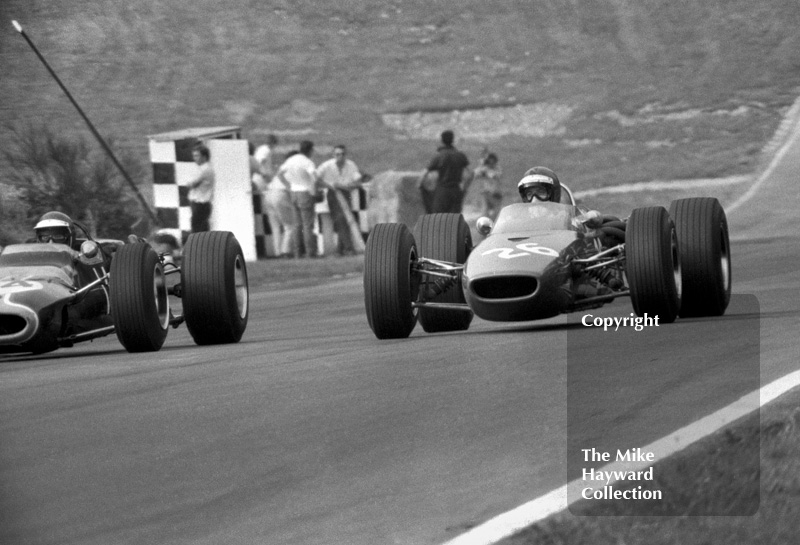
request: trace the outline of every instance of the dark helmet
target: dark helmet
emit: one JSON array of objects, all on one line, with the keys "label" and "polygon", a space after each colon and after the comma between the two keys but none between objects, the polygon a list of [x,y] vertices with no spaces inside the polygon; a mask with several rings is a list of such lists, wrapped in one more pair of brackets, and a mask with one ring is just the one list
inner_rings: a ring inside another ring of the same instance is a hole
[{"label": "dark helmet", "polygon": [[560,202],[561,194],[561,185],[557,176],[553,171],[545,167],[537,166],[526,171],[523,177],[518,183],[518,190],[524,202],[531,202],[535,199],[542,201]]},{"label": "dark helmet", "polygon": [[50,242],[64,244],[71,246],[74,238],[74,226],[73,222],[69,216],[61,212],[52,211],[44,214],[37,223],[34,228],[38,242],[43,243],[48,243]]}]

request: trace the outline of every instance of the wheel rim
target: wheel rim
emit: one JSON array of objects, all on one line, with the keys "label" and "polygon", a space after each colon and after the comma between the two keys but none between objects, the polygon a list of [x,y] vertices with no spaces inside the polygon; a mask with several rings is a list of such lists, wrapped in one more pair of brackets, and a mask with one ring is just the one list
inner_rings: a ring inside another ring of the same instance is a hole
[{"label": "wheel rim", "polygon": [[236,303],[240,318],[244,319],[247,315],[248,307],[248,289],[246,271],[241,256],[237,256],[234,265],[235,290],[236,296]]},{"label": "wheel rim", "polygon": [[730,289],[730,284],[731,280],[730,269],[729,244],[728,238],[726,235],[726,226],[721,223],[720,230],[720,263],[722,275],[722,280],[724,289],[727,293]]},{"label": "wheel rim", "polygon": [[167,286],[166,281],[166,277],[161,266],[157,263],[154,267],[153,278],[153,291],[154,301],[160,325],[162,329],[167,329],[170,320],[169,301]]},{"label": "wheel rim", "polygon": [[680,300],[682,292],[682,283],[681,268],[678,250],[677,233],[673,226],[671,230],[671,249],[670,247],[673,273],[678,299]]},{"label": "wheel rim", "polygon": [[413,268],[417,260],[416,249],[412,247],[409,254],[409,278],[410,300],[412,301],[412,316],[416,317],[419,310],[413,303],[414,302],[419,299],[419,288],[421,280],[421,275]]}]

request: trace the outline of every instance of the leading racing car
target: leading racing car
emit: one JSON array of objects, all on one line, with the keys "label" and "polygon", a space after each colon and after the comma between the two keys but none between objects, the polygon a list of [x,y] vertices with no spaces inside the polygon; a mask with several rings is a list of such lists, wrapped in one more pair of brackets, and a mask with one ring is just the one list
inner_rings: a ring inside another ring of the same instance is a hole
[{"label": "leading racing car", "polygon": [[473,248],[471,232],[461,214],[433,214],[422,216],[412,232],[404,223],[377,224],[366,241],[364,283],[366,313],[371,330],[380,339],[408,337],[418,321],[426,332],[467,330],[474,315],[490,321],[519,321],[536,320],[602,306],[620,297],[629,296],[636,315],[659,316],[661,323],[672,323],[677,317],[723,315],[731,295],[731,265],[728,227],[725,212],[716,198],[691,198],[672,201],[669,212],[663,207],[636,208],[626,220],[605,216],[596,228],[589,227],[586,211],[578,206],[567,188],[563,202],[514,203],[502,209],[495,224],[487,218],[479,218],[477,228],[486,238]]},{"label": "leading racing car", "polygon": [[[56,243],[29,243],[5,246],[0,253],[0,353],[43,353],[114,333],[129,352],[158,351],[164,343],[170,326],[177,327],[184,321],[195,342],[200,345],[239,342],[245,330],[249,312],[249,292],[245,262],[240,245],[231,232],[215,231],[192,234],[187,239],[180,268],[168,261],[144,240],[133,237],[128,241],[92,238],[85,228],[74,222],[84,235],[72,245]],[[170,294],[182,299],[182,313],[174,314],[170,304]],[[174,274],[180,275],[178,282],[168,282],[167,277]]]}]

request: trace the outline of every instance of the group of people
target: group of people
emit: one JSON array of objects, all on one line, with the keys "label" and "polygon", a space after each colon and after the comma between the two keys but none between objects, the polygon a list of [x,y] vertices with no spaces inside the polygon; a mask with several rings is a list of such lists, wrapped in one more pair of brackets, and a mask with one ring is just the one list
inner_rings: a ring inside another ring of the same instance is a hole
[{"label": "group of people", "polygon": [[333,148],[333,157],[316,166],[312,159],[315,144],[309,140],[302,141],[298,149],[288,153],[281,164],[275,169],[274,148],[278,141],[274,135],[269,135],[266,144],[253,150],[251,154],[251,173],[254,190],[261,193],[273,235],[276,240],[276,253],[283,257],[320,257],[316,236],[313,231],[316,203],[326,198],[337,239],[336,255],[353,255],[363,243],[359,230],[353,228],[355,220],[350,210],[351,193],[369,180],[369,176],[362,173],[354,162],[347,157],[347,147],[341,143]]},{"label": "group of people", "polygon": [[[314,144],[310,141],[301,142],[299,151],[291,151],[273,175],[271,158],[277,138],[270,134],[267,144],[258,149],[251,148],[251,166],[253,190],[262,194],[269,218],[275,221],[275,234],[282,233],[277,247],[281,256],[298,257],[304,253],[310,257],[317,256],[316,239],[313,233],[315,207],[321,187],[328,190],[328,203],[334,218],[333,224],[339,235],[338,253],[354,253],[354,248],[351,230],[347,221],[349,193],[369,179],[369,175],[362,174],[354,162],[346,157],[347,151],[345,145],[337,145],[333,151],[333,157],[317,167],[311,159]],[[192,232],[209,230],[209,220],[215,175],[209,165],[209,150],[201,145],[193,150],[193,158],[200,168],[194,178],[188,182],[192,214]],[[561,202],[561,185],[557,175],[549,168],[538,166],[527,170],[516,186],[523,202]],[[44,215],[35,227],[38,242],[53,242],[71,245],[73,237],[72,221],[62,212],[51,212]],[[434,190],[435,203],[452,211],[459,196],[446,181],[441,191]],[[486,206],[499,206],[502,196],[496,183],[500,177],[480,174],[490,180],[488,188],[484,187]],[[599,226],[603,218],[595,211],[584,215],[589,226]],[[495,167],[496,158],[490,153],[483,166],[490,174]]]},{"label": "group of people", "polygon": [[[333,157],[316,166],[313,160],[314,144],[311,140],[300,141],[299,150],[289,151],[276,169],[276,147],[279,139],[271,133],[261,147],[250,144],[250,169],[253,192],[260,193],[275,241],[275,254],[282,257],[318,257],[317,239],[313,232],[316,203],[326,198],[337,239],[336,254],[345,255],[357,253],[363,244],[350,209],[351,192],[370,180],[347,155],[347,147],[341,143],[333,148]],[[451,129],[440,134],[441,145],[427,166],[418,183],[426,213],[449,212],[460,213],[467,190],[473,182],[479,183],[482,200],[482,215],[495,219],[502,205],[502,174],[497,155],[485,150],[478,167],[472,170],[467,156],[454,146],[455,135]],[[188,181],[192,233],[209,229],[215,175],[210,165],[208,147],[199,144],[193,151],[193,159],[199,168],[194,178]]]},{"label": "group of people", "polygon": [[[502,171],[496,154],[485,150],[479,166],[472,171],[469,167],[469,161],[466,155],[454,146],[455,136],[453,130],[445,130],[440,134],[441,144],[436,154],[429,162],[418,183],[426,213],[461,213],[465,196],[472,183],[479,182],[482,201],[482,215],[495,219],[501,207],[502,201]],[[431,175],[434,171],[437,175],[434,179]]]},{"label": "group of people", "polygon": [[[327,199],[337,240],[335,252],[340,255],[352,255],[364,246],[350,209],[351,193],[369,180],[370,176],[362,173],[353,161],[347,158],[347,147],[341,143],[333,148],[333,157],[317,166],[313,161],[314,143],[308,140],[300,142],[299,149],[288,152],[276,169],[275,149],[279,139],[273,134],[269,134],[264,145],[255,147],[251,142],[249,146],[251,183],[254,192],[260,194],[275,241],[275,254],[281,257],[320,257],[316,237],[313,232],[316,203]],[[193,160],[199,167],[194,177],[186,182],[191,212],[191,232],[210,231],[215,175],[210,163],[210,151],[204,144],[197,144],[192,151]]]},{"label": "group of people", "polygon": [[[336,255],[351,255],[363,249],[363,241],[350,209],[351,192],[370,180],[347,155],[347,148],[344,144],[335,145],[331,158],[317,166],[313,161],[314,143],[308,139],[300,142],[299,149],[290,151],[276,168],[276,147],[279,139],[271,133],[263,145],[256,147],[250,143],[250,170],[253,191],[260,194],[275,240],[275,254],[282,257],[320,257],[316,236],[313,231],[316,203],[326,198],[337,239]],[[466,193],[472,183],[478,182],[482,199],[482,215],[495,219],[502,205],[502,174],[497,155],[485,149],[478,167],[471,171],[468,157],[454,146],[455,136],[453,130],[445,130],[440,134],[441,144],[418,181],[426,213],[460,213]],[[199,167],[195,176],[188,182],[192,232],[209,231],[214,187],[214,172],[210,164],[210,151],[205,145],[199,144],[192,151],[193,160]],[[557,176],[545,167],[536,167],[527,172],[517,186],[523,201],[550,200],[558,202],[560,189]]]}]

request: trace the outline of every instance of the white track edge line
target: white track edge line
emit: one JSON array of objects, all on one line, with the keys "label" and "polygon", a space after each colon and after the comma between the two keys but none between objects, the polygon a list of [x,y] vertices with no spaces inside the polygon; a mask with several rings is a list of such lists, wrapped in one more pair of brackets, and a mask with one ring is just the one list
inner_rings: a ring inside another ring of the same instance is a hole
[{"label": "white track edge line", "polygon": [[[692,443],[719,430],[726,425],[752,412],[753,397],[760,395],[760,406],[766,405],[784,393],[800,385],[800,371],[796,371],[778,379],[756,391],[746,395],[736,402],[659,440],[642,448],[643,451],[653,452],[658,459],[662,459],[681,450]],[[492,545],[545,518],[568,508],[568,489],[581,486],[581,480],[575,480],[563,486],[507,512],[499,515],[448,541],[442,545]],[[727,208],[726,213],[731,212],[749,200],[772,173],[777,165],[800,135],[800,121],[795,121],[792,135],[780,148],[768,166],[749,190]],[[709,424],[716,426],[702,433],[702,427]],[[620,464],[611,464],[601,469],[607,471]],[[800,109],[800,100],[793,105],[792,110]],[[625,464],[626,469],[631,469],[633,464]],[[641,470],[650,466],[642,464]]]},{"label": "white track edge line", "polygon": [[[659,461],[714,433],[723,427],[753,412],[756,406],[761,407],[769,403],[790,390],[800,385],[800,371],[795,371],[768,384],[759,389],[744,396],[735,402],[646,446],[640,448],[644,451],[653,452]],[[552,515],[567,509],[571,503],[568,499],[569,495],[578,500],[581,495],[577,491],[586,484],[581,480],[577,479],[542,496],[495,517],[442,545],[491,545],[516,533]],[[635,471],[644,469],[653,464],[641,463],[613,463],[603,467],[600,471],[611,471],[618,470]]]},{"label": "white track edge line", "polygon": [[[585,198],[605,194],[636,192],[673,189],[688,189],[696,187],[726,186],[742,183],[747,179],[749,175],[738,175],[727,178],[717,179],[685,180],[663,181],[659,180],[619,185],[593,189],[574,191],[575,198]],[[792,120],[789,124],[792,135],[780,146],[767,167],[748,190],[733,203],[725,208],[727,213],[731,212],[749,200],[772,173],[789,148],[800,135],[800,98],[792,106],[787,114],[786,118]]]},{"label": "white track edge line", "polygon": [[751,187],[733,203],[726,208],[726,213],[730,213],[748,201],[765,182],[791,147],[800,136],[800,126],[796,126],[792,133],[792,135],[780,148],[768,166]]}]

